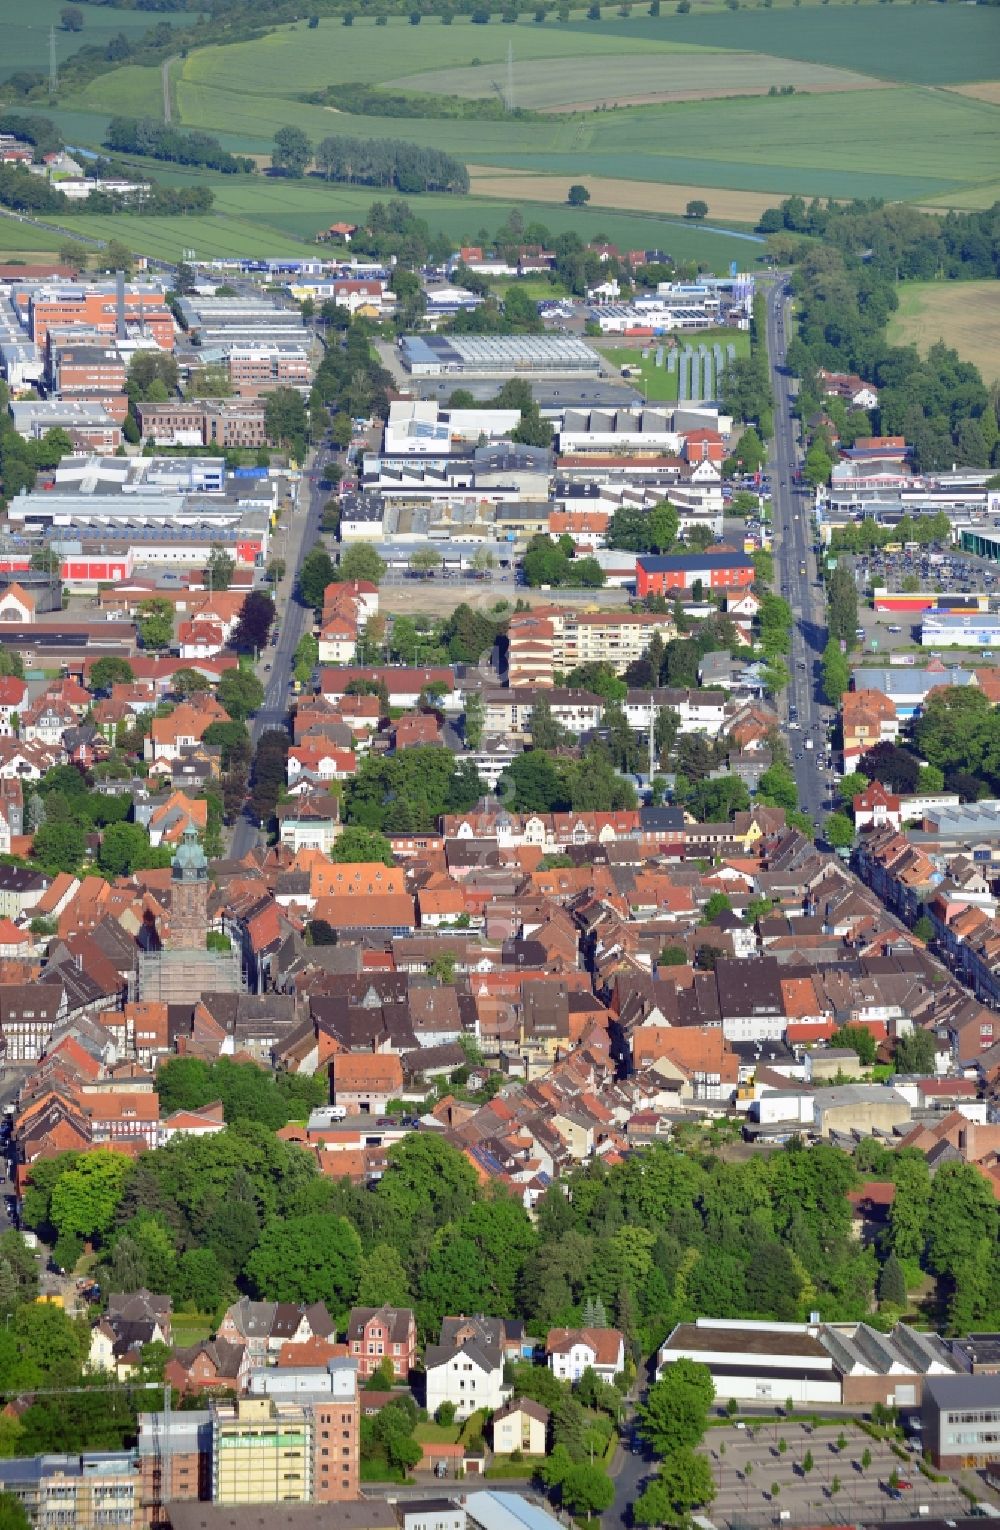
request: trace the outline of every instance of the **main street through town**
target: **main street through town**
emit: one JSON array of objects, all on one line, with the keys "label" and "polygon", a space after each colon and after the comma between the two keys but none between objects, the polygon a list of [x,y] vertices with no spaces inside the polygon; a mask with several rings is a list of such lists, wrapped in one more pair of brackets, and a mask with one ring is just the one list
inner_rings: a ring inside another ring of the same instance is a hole
[{"label": "main street through town", "polygon": [[792,649],[789,659],[790,681],[781,708],[785,736],[796,781],[801,809],[819,824],[828,802],[827,778],[818,757],[825,749],[828,711],[821,698],[821,656],[827,640],[824,602],[813,549],[809,497],[796,488],[795,473],[798,465],[797,422],[792,412],[795,399],[793,381],[784,366],[790,325],[789,301],[783,277],[766,286],[767,346],[774,403],[774,437],[769,465],[772,493],[775,588],[789,603],[793,612]]},{"label": "main street through town", "polygon": [[[297,593],[298,574],[303,558],[319,540],[321,510],[325,495],[320,485],[325,467],[334,454],[326,445],[321,445],[305,467],[275,553],[285,561],[285,572],[275,592],[278,628],[277,644],[262,655],[262,664],[270,663],[270,670],[257,666],[265,688],[264,703],[250,723],[251,743],[255,747],[265,730],[286,726],[295,650],[312,621],[312,611],[300,602]],[[230,846],[230,857],[239,859],[258,844],[259,835],[256,820],[245,810],[235,823]]]}]

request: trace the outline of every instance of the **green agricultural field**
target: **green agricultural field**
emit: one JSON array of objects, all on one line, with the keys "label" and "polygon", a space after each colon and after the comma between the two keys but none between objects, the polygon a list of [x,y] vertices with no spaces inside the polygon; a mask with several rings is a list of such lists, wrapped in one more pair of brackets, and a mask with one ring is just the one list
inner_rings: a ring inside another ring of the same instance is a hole
[{"label": "green agricultural field", "polygon": [[58,246],[59,236],[45,229],[35,227],[13,214],[0,215],[0,249],[7,251],[27,252],[50,251]]},{"label": "green agricultural field", "polygon": [[162,77],[160,67],[129,65],[98,76],[73,97],[73,102],[83,110],[105,112],[109,115],[140,116],[162,118]]},{"label": "green agricultural field", "polygon": [[[922,200],[946,205],[950,195],[994,179],[1000,156],[1000,106],[965,96],[916,86],[891,89],[833,90],[787,97],[681,101],[578,115],[555,115],[544,122],[359,117],[292,99],[289,75],[298,71],[297,90],[330,78],[324,41],[345,39],[332,70],[335,76],[416,80],[399,69],[404,54],[410,69],[430,56],[438,68],[460,69],[456,84],[471,90],[481,68],[487,94],[505,73],[502,55],[508,39],[515,49],[514,88],[517,97],[519,56],[531,88],[544,89],[530,50],[562,49],[544,54],[554,95],[593,90],[604,56],[583,54],[600,42],[613,55],[607,70],[615,86],[623,82],[615,70],[630,60],[629,39],[663,49],[664,28],[641,20],[605,28],[534,28],[528,23],[496,30],[428,21],[416,29],[400,21],[381,29],[359,22],[349,29],[324,23],[311,35],[318,37],[315,65],[303,61],[304,29],[286,28],[253,42],[198,51],[184,62],[175,85],[180,119],[189,126],[225,133],[227,141],[251,152],[266,152],[279,125],[299,126],[314,142],[330,134],[398,138],[453,152],[457,143],[470,163],[585,177],[587,173],[621,179],[769,193]],[[694,53],[683,57],[665,50],[663,79],[676,83],[687,58],[694,76],[708,70],[717,83],[742,68],[740,55]],[[472,68],[468,50],[474,47],[493,60]],[[860,21],[839,10],[830,17],[853,29]],[[783,13],[781,20],[794,34],[798,14]],[[740,18],[734,20],[771,25],[768,15]],[[922,27],[925,13],[918,9],[908,12]],[[882,13],[864,8],[865,20],[880,18]],[[655,71],[640,76],[645,88]]]},{"label": "green agricultural field", "polygon": [[[995,178],[1000,157],[1000,108],[951,93],[903,87],[892,91],[680,103],[592,115],[580,122],[573,155],[540,146],[527,155],[513,144],[501,159],[505,165],[541,171],[580,172],[585,164],[593,173],[632,179],[843,197],[880,195],[888,200],[947,198],[948,190]],[[500,163],[484,150],[480,163]]]},{"label": "green agricultural field", "polygon": [[60,26],[60,16],[65,0],[0,0],[0,81],[22,69],[41,70],[47,74],[49,65],[49,28],[55,26],[57,63],[62,62],[84,45],[106,45],[110,38],[123,31],[128,38],[134,38],[162,21],[180,24],[191,21],[190,15],[181,12],[171,13],[146,10],[128,10],[92,5],[82,6],[86,22],[80,33],[64,32]]},{"label": "green agricultural field", "polygon": [[[198,257],[316,255],[315,233],[337,220],[360,221],[379,194],[371,188],[328,186],[318,181],[292,183],[255,178],[206,177],[217,198],[213,214],[195,218],[153,218],[72,213],[59,218],[68,233],[103,239],[118,238],[140,253],[163,259],[178,259],[186,248],[195,248]],[[658,217],[532,202],[529,216],[547,226],[553,234],[575,229],[584,240],[602,236],[627,248],[665,248],[679,261],[694,261],[716,270],[725,270],[733,260],[744,269],[758,249],[758,243],[695,225]],[[520,204],[509,200],[438,195],[409,198],[415,213],[458,243],[471,242],[485,229],[491,236]],[[170,180],[183,185],[180,173]]]},{"label": "green agricultural field", "polygon": [[302,256],[308,252],[302,243],[261,226],[248,219],[205,217],[149,218],[70,214],[60,220],[70,235],[80,234],[102,240],[118,239],[136,253],[164,260],[180,260],[185,249],[193,248],[199,260],[227,257],[280,256]]},{"label": "green agricultural field", "polygon": [[[415,71],[470,65],[478,58],[485,70],[506,60],[508,43],[513,42],[516,58],[602,57],[635,51],[636,39],[592,28],[588,31],[520,23],[516,26],[477,26],[459,17],[447,28],[432,18],[415,28],[402,18],[391,18],[385,28],[376,28],[371,20],[359,21],[346,29],[337,18],[321,18],[318,28],[310,29],[303,23],[277,28],[259,39],[195,51],[184,62],[180,73],[181,85],[215,85],[225,77],[244,94],[293,97],[343,82],[380,83]],[[701,51],[703,47],[678,35],[647,44],[659,51]]]},{"label": "green agricultural field", "polygon": [[987,6],[843,6],[803,6],[793,11],[744,9],[736,13],[721,10],[713,14],[666,15],[655,20],[639,14],[626,20],[607,12],[600,24],[571,21],[565,31],[599,32],[608,39],[628,38],[643,48],[676,38],[702,45],[772,54],[875,75],[886,79],[921,84],[955,84],[995,77],[1000,61],[1000,10]]},{"label": "green agricultural field", "polygon": [[[478,26],[459,16],[450,27],[431,17],[415,28],[400,16],[379,29],[368,16],[347,28],[335,17],[283,26],[248,42],[197,49],[172,68],[177,125],[213,132],[230,149],[266,156],[281,125],[298,125],[315,144],[328,135],[395,138],[461,155],[476,170],[475,198],[417,198],[420,215],[458,240],[497,227],[517,201],[517,179],[490,188],[490,172],[531,172],[563,178],[536,188],[535,195],[561,197],[570,181],[590,179],[619,210],[575,209],[531,199],[529,218],[588,236],[602,232],[621,244],[666,247],[678,258],[747,266],[759,251],[731,234],[676,221],[685,198],[702,195],[713,214],[754,219],[760,202],[795,194],[911,201],[934,207],[990,205],[1000,163],[1000,103],[937,87],[987,79],[1000,58],[1000,7],[831,5],[729,11],[700,0],[695,14],[619,18],[607,5],[600,23],[587,22],[577,10],[572,21]],[[361,217],[377,193],[371,188],[193,174],[189,180],[213,186],[216,213],[196,220],[88,219],[84,213],[67,216],[162,256],[193,246],[204,254],[293,253],[311,245],[317,230],[340,217]],[[508,44],[513,46],[513,99],[523,107],[633,101],[612,111],[559,111],[542,120],[360,117],[301,100],[302,94],[356,81],[487,98],[506,88]],[[101,77],[52,112],[70,143],[98,145],[113,112],[162,114],[159,70],[128,65]],[[85,41],[99,23],[127,26],[158,13],[86,7]],[[162,181],[190,183],[178,168],[156,164],[151,172]],[[798,86],[796,94],[771,98],[750,93],[770,84]],[[18,0],[0,0],[0,14],[24,15]],[[60,0],[42,0],[32,14],[48,18]]]}]

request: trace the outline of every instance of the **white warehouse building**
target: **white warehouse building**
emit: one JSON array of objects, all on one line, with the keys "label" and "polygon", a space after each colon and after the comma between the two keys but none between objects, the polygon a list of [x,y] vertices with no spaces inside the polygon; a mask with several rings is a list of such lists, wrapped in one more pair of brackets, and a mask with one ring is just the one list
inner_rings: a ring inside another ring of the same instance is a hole
[{"label": "white warehouse building", "polygon": [[675,1361],[684,1357],[709,1367],[714,1382],[717,1400],[723,1403],[734,1397],[738,1402],[782,1403],[790,1397],[796,1405],[840,1404],[843,1387],[832,1356],[820,1341],[818,1325],[702,1318],[694,1323],[679,1323],[660,1347],[657,1364],[658,1378]]}]

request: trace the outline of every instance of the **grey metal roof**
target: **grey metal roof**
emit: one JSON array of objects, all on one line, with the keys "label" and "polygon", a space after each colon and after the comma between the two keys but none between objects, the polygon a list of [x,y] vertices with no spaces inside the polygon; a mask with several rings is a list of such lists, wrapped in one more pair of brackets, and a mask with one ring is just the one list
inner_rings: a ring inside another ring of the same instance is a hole
[{"label": "grey metal roof", "polygon": [[929,1397],[938,1408],[946,1410],[965,1407],[1000,1407],[1000,1375],[990,1374],[958,1374],[951,1376],[928,1376],[924,1384],[924,1400]]}]

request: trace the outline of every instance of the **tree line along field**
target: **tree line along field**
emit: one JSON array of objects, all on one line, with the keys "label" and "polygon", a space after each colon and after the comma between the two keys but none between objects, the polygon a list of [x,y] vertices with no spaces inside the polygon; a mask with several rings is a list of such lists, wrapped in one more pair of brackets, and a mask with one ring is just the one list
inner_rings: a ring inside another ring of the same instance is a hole
[{"label": "tree line along field", "polygon": [[899,287],[899,307],[890,320],[888,330],[889,341],[896,344],[914,343],[923,354],[939,339],[955,349],[962,358],[976,365],[987,384],[1000,378],[1000,283],[983,281],[956,283],[905,283]]}]

